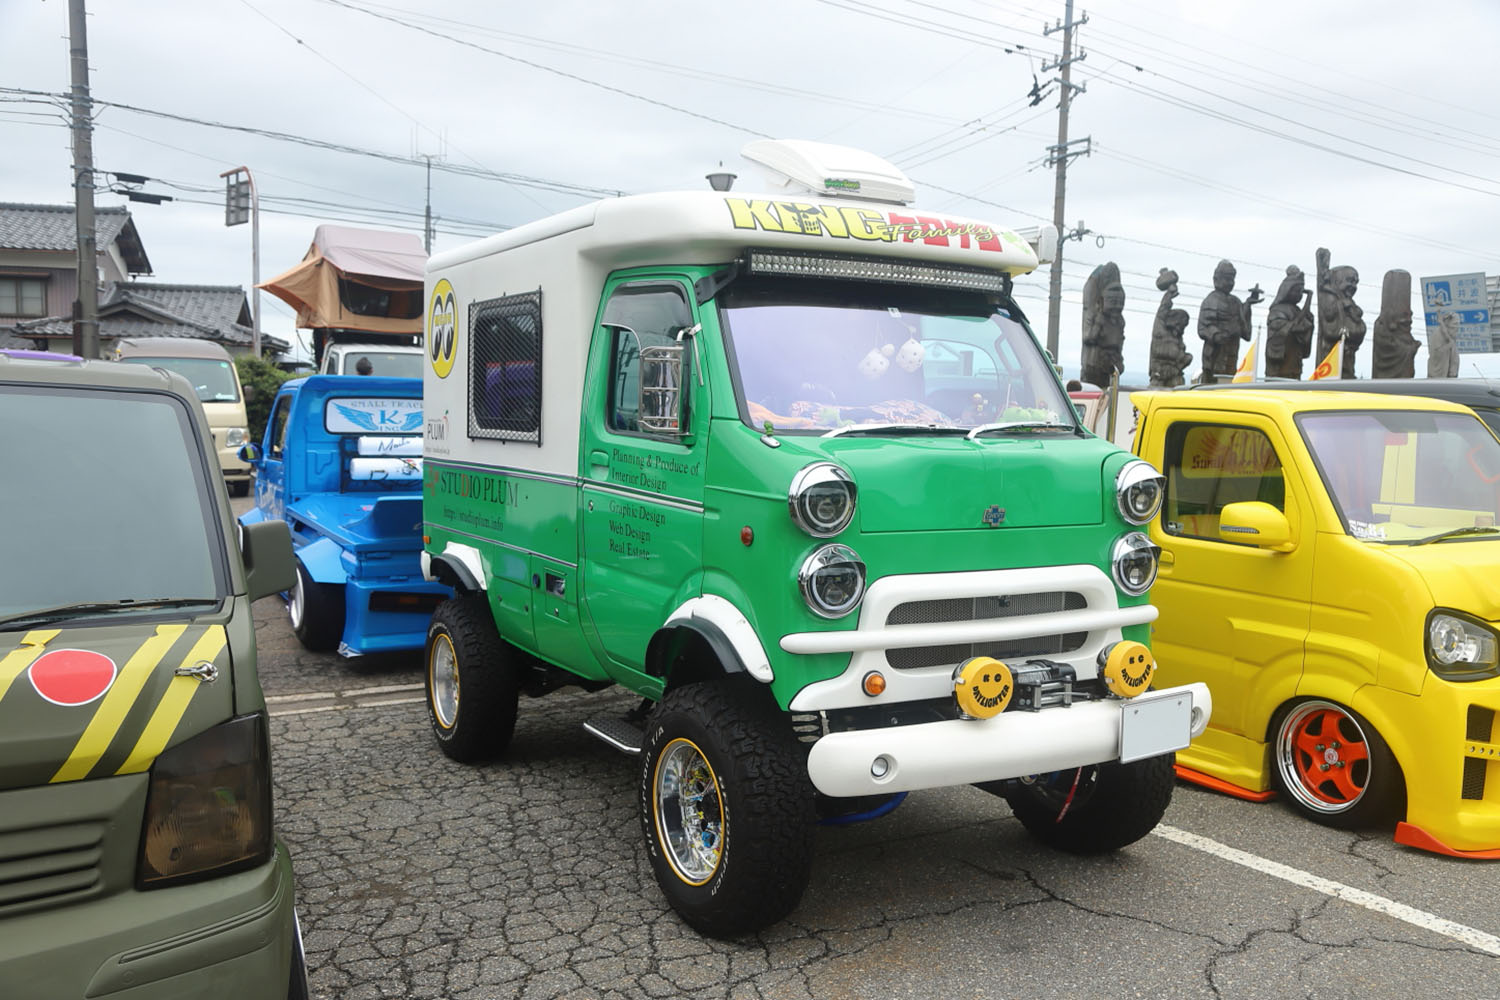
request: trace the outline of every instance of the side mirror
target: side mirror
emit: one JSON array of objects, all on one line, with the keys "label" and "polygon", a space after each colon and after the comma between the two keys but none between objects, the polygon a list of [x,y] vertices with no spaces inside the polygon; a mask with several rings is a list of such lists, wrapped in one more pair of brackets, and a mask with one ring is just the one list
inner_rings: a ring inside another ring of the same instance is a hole
[{"label": "side mirror", "polygon": [[241,460],[251,464],[257,464],[261,462],[263,456],[259,445],[254,443],[246,443],[239,448],[238,456]]},{"label": "side mirror", "polygon": [[643,347],[640,352],[640,380],[638,400],[638,420],[641,430],[652,433],[682,436],[684,426],[684,401],[681,389],[685,344],[679,343],[658,346]]},{"label": "side mirror", "polygon": [[242,386],[243,397],[245,402],[253,401],[258,393],[255,385],[251,384]]},{"label": "side mirror", "polygon": [[1255,501],[1228,504],[1220,511],[1218,532],[1221,540],[1284,552],[1293,549],[1290,524],[1284,513],[1268,503]]},{"label": "side mirror", "polygon": [[240,535],[241,553],[245,568],[248,596],[252,602],[266,596],[290,590],[296,582],[296,569],[289,527],[283,520],[268,520],[241,526]]}]

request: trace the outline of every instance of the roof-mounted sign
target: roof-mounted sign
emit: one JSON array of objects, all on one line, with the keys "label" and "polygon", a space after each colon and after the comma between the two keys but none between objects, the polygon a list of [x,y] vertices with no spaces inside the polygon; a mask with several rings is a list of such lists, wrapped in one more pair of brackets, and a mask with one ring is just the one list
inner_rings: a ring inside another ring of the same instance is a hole
[{"label": "roof-mounted sign", "polygon": [[766,169],[771,175],[771,180],[785,191],[834,198],[846,198],[906,205],[915,199],[914,185],[898,167],[871,153],[850,147],[805,140],[758,140],[748,144],[741,150],[744,157]]}]

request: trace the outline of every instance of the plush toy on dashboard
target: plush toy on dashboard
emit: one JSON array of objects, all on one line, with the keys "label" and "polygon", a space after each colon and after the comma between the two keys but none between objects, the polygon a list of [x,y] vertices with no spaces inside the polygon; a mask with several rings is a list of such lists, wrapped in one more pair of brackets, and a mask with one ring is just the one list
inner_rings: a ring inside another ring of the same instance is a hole
[{"label": "plush toy on dashboard", "polygon": [[901,347],[895,356],[896,363],[906,372],[915,373],[921,368],[925,358],[925,347],[913,338],[909,338]]},{"label": "plush toy on dashboard", "polygon": [[890,359],[895,353],[894,345],[888,344],[883,347],[871,349],[861,360],[857,365],[857,369],[861,374],[870,379],[875,379],[885,374],[890,366]]}]

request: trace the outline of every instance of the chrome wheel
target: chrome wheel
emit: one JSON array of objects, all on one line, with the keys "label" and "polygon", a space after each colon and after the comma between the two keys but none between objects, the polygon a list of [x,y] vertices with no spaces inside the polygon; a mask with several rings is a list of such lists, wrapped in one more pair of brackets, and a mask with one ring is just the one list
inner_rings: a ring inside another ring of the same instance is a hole
[{"label": "chrome wheel", "polygon": [[689,740],[677,738],[668,745],[658,760],[654,783],[654,817],[660,841],[667,846],[671,864],[679,878],[691,885],[703,885],[717,872],[722,856],[725,819],[718,783],[711,767],[700,749]]},{"label": "chrome wheel", "polygon": [[451,641],[445,633],[435,636],[430,646],[428,668],[428,683],[431,695],[432,709],[438,723],[444,729],[453,729],[458,714],[459,684],[457,658]]},{"label": "chrome wheel", "polygon": [[1276,765],[1281,782],[1289,795],[1301,806],[1316,813],[1331,815],[1347,812],[1355,807],[1364,796],[1372,778],[1370,741],[1360,724],[1352,715],[1333,703],[1315,700],[1298,704],[1280,724],[1276,742]]}]

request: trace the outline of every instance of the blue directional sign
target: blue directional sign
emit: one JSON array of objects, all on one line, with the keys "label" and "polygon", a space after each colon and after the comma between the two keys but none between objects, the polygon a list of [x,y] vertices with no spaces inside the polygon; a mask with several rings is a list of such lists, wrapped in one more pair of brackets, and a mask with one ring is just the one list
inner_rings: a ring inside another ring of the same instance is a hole
[{"label": "blue directional sign", "polygon": [[1488,353],[1498,349],[1492,341],[1490,312],[1486,288],[1486,276],[1483,272],[1421,278],[1421,282],[1426,326],[1430,337],[1438,328],[1445,314],[1452,315],[1448,322],[1453,328],[1459,353]]}]

